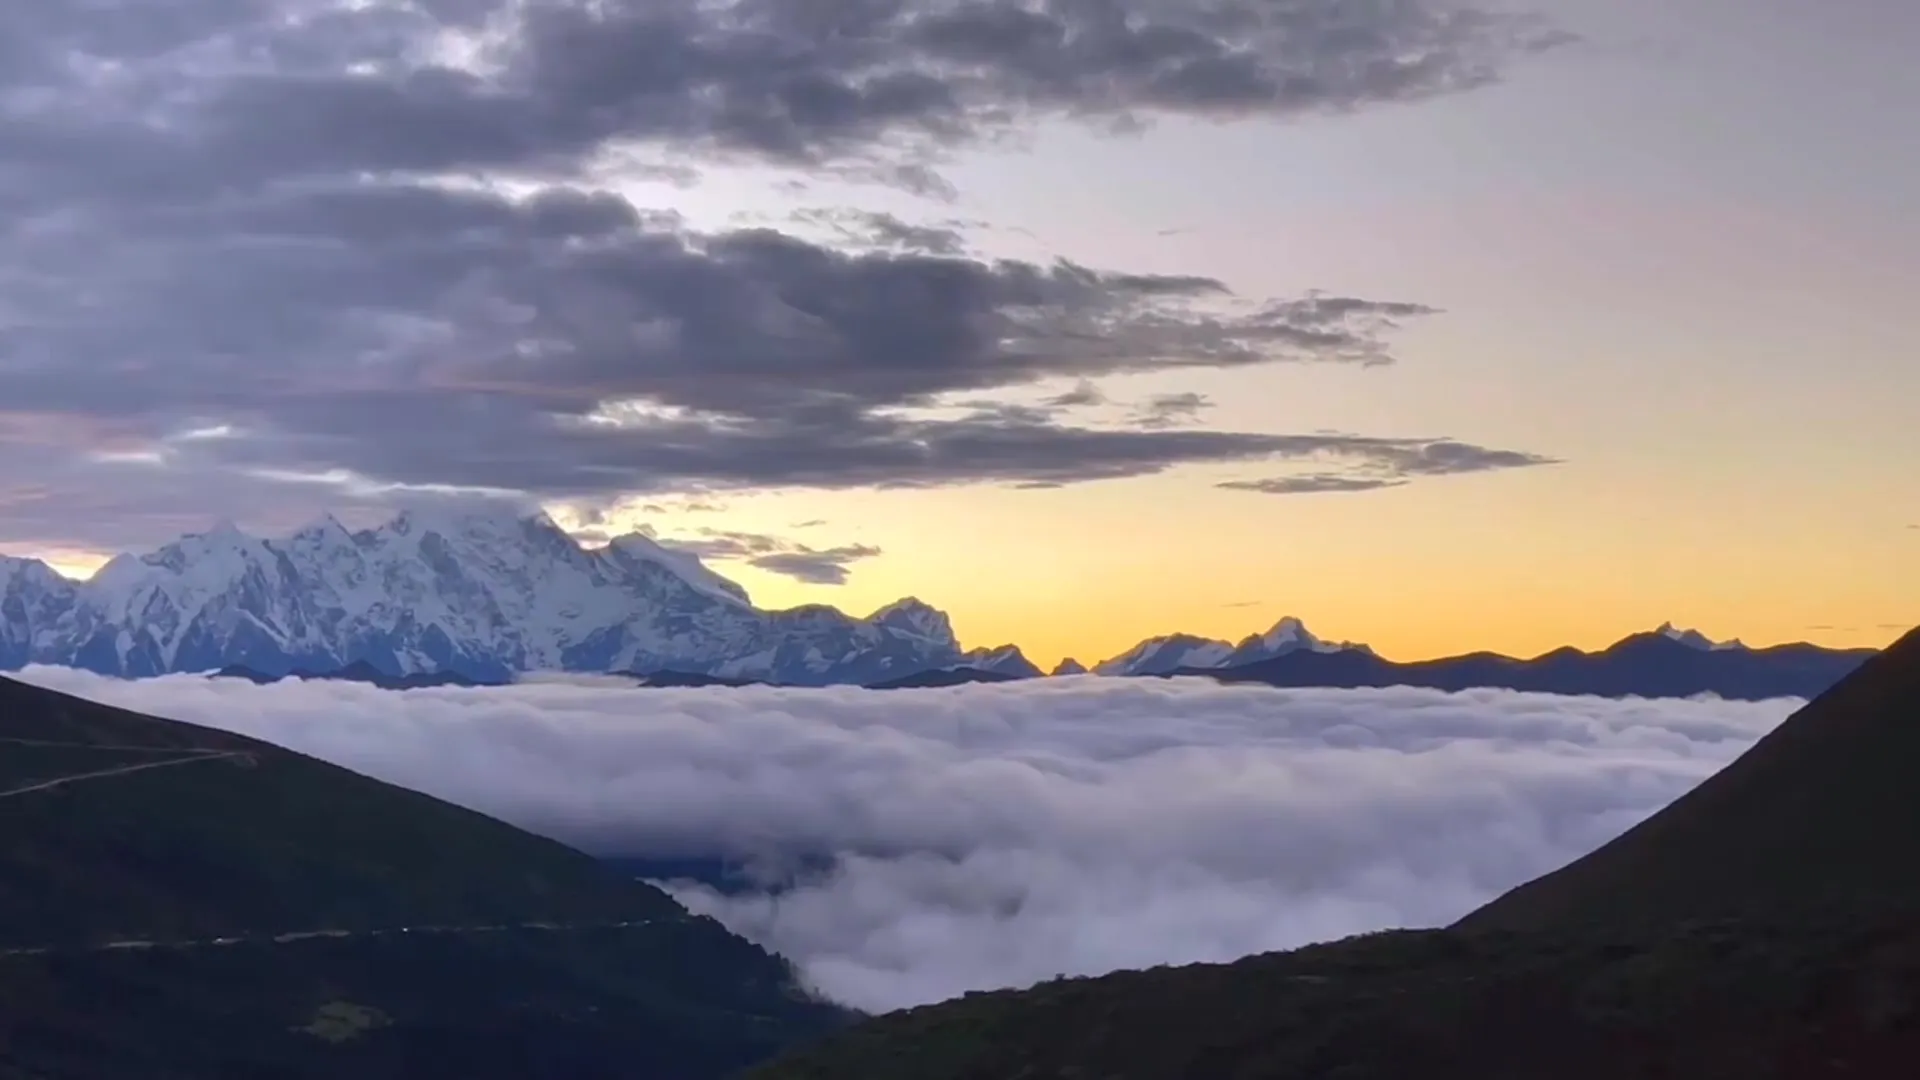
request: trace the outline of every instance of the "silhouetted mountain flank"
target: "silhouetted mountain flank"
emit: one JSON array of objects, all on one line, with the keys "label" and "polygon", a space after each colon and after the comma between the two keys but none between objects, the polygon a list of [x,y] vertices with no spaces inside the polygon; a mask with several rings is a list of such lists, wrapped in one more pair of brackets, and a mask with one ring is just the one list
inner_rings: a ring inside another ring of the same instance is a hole
[{"label": "silhouetted mountain flank", "polygon": [[1681,697],[1710,693],[1731,700],[1761,700],[1783,697],[1812,698],[1834,685],[1872,656],[1875,650],[1830,650],[1807,644],[1790,644],[1757,649],[1704,647],[1677,634],[1657,631],[1630,636],[1603,651],[1590,653],[1568,647],[1524,660],[1486,652],[1401,664],[1362,650],[1319,651],[1299,650],[1251,664],[1225,668],[1180,668],[1166,674],[1209,677],[1229,684],[1250,682],[1283,687],[1420,687],[1451,691],[1487,687],[1560,694],[1612,697]]},{"label": "silhouetted mountain flank", "polygon": [[1920,634],[1919,629],[1861,666],[1700,787],[1597,852],[1509,893],[1446,930],[1384,932],[1241,961],[1047,982],[1029,990],[981,994],[873,1019],[748,1074],[749,1080],[999,1080],[1013,1076],[1156,1080],[1230,1076],[1250,1080],[1616,1080],[1659,1077],[1741,1080],[1911,1080],[1920,1062],[1920,817]]},{"label": "silhouetted mountain flank", "polygon": [[1464,926],[1506,928],[1550,927],[1600,919],[1635,919],[1660,922],[1739,915],[1773,916],[1814,907],[1852,906],[1879,900],[1902,907],[1920,895],[1920,785],[1920,630],[1915,630],[1802,709],[1721,771],[1659,813],[1588,856],[1513,891],[1464,919]]},{"label": "silhouetted mountain flank", "polygon": [[801,995],[785,962],[583,854],[486,817],[253,739],[135,714],[0,678],[0,1075],[116,1078],[265,1076],[295,1078],[719,1077],[846,1016]]},{"label": "silhouetted mountain flank", "polygon": [[757,680],[729,678],[701,673],[663,670],[649,673],[626,673],[640,681],[641,687],[654,688],[739,687],[771,684]]},{"label": "silhouetted mountain flank", "polygon": [[1032,676],[962,666],[953,668],[928,670],[889,680],[868,684],[866,688],[877,690],[948,687],[968,684],[1018,681]]}]

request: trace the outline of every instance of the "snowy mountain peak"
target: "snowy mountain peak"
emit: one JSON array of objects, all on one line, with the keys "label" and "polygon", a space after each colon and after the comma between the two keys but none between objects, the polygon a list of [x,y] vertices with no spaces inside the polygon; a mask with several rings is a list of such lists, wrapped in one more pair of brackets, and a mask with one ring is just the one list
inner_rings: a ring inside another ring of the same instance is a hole
[{"label": "snowy mountain peak", "polygon": [[543,514],[522,514],[499,504],[472,509],[407,510],[376,527],[353,533],[329,516],[283,539],[252,538],[229,524],[179,539],[144,555],[118,555],[86,582],[69,582],[32,560],[0,560],[0,669],[44,662],[133,677],[243,665],[269,674],[364,664],[392,675],[443,670],[486,681],[534,670],[677,672],[810,685],[855,684],[951,666],[962,656],[945,614],[917,600],[901,601],[864,620],[822,605],[788,611],[757,610],[741,587],[704,566],[697,556],[640,536],[625,536],[601,548],[586,549]]},{"label": "snowy mountain peak", "polygon": [[72,607],[78,586],[40,560],[0,555],[0,667],[19,667],[29,662],[35,643],[57,625],[59,619]]},{"label": "snowy mountain peak", "polygon": [[665,546],[651,537],[635,532],[616,537],[596,551],[599,556],[615,566],[629,571],[644,564],[658,567],[699,591],[728,603],[750,604],[749,595],[744,587],[706,567],[700,558],[691,552]]},{"label": "snowy mountain peak", "polygon": [[1301,651],[1328,653],[1356,650],[1371,652],[1366,645],[1348,642],[1327,642],[1314,635],[1298,617],[1280,618],[1266,633],[1247,636],[1236,645],[1226,641],[1179,634],[1147,639],[1119,656],[1097,664],[1093,670],[1100,674],[1139,675],[1165,674],[1178,669],[1208,669],[1240,666]]},{"label": "snowy mountain peak", "polygon": [[559,528],[544,511],[531,511],[506,503],[483,503],[441,508],[410,508],[402,510],[388,522],[373,531],[400,537],[416,538],[431,533],[448,540],[463,538],[499,538],[560,532]]},{"label": "snowy mountain peak", "polygon": [[239,529],[236,523],[231,518],[221,518],[208,530],[199,534],[191,534],[207,542],[234,545],[244,544],[251,539]]},{"label": "snowy mountain peak", "polygon": [[931,642],[953,644],[956,640],[947,614],[914,597],[906,597],[884,606],[867,617],[870,622],[925,639]]},{"label": "snowy mountain peak", "polygon": [[1293,646],[1312,648],[1320,646],[1322,642],[1308,630],[1301,619],[1291,616],[1281,617],[1268,631],[1258,637],[1258,641],[1270,648]]},{"label": "snowy mountain peak", "polygon": [[1097,664],[1094,669],[1095,673],[1106,675],[1157,675],[1183,668],[1210,668],[1222,666],[1234,651],[1234,646],[1226,641],[1202,638],[1186,634],[1174,634],[1145,640],[1126,652]]},{"label": "snowy mountain peak", "polygon": [[17,586],[50,589],[72,584],[41,560],[37,559],[0,555],[0,592]]},{"label": "snowy mountain peak", "polygon": [[1737,639],[1724,642],[1716,642],[1696,630],[1676,628],[1671,622],[1664,622],[1653,632],[1659,635],[1693,648],[1704,651],[1722,651],[1745,648],[1744,644]]},{"label": "snowy mountain peak", "polygon": [[319,518],[304,526],[292,534],[292,538],[310,538],[314,540],[351,540],[353,533],[331,513],[325,513]]},{"label": "snowy mountain peak", "polygon": [[1040,676],[1041,672],[1023,653],[1017,645],[1008,644],[993,648],[978,648],[965,653],[957,666],[962,666],[1024,678]]},{"label": "snowy mountain peak", "polygon": [[1327,653],[1354,650],[1370,651],[1366,646],[1349,642],[1331,643],[1319,638],[1309,630],[1301,619],[1291,616],[1280,618],[1266,633],[1243,639],[1222,666],[1234,666],[1256,662],[1300,651]]},{"label": "snowy mountain peak", "polygon": [[1088,669],[1075,658],[1069,657],[1062,659],[1052,670],[1049,674],[1055,676],[1084,675],[1088,673]]}]

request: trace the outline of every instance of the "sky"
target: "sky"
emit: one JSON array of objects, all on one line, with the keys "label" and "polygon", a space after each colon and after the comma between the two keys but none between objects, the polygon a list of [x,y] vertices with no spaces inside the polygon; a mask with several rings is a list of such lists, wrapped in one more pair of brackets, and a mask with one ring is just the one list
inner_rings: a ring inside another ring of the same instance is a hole
[{"label": "sky", "polygon": [[985,989],[1164,963],[1217,962],[1373,930],[1447,924],[1507,889],[1583,855],[1651,814],[1737,756],[1802,702],[1574,698],[1496,690],[1282,690],[1190,680],[1121,680],[1089,676],[881,694],[852,688],[637,689],[581,679],[490,688],[389,691],[344,681],[252,682],[184,674],[128,683],[69,668],[28,667],[25,680],[99,701],[251,735],[482,811],[604,856],[725,857],[762,866],[826,856],[821,872],[721,895],[689,881],[668,886],[682,902],[788,957],[818,992],[867,1010],[889,1010]]},{"label": "sky", "polygon": [[1286,615],[1396,657],[1602,644],[1666,620],[1749,641],[1881,645],[1920,616],[1920,381],[1907,294],[1920,275],[1920,148],[1907,129],[1920,89],[1920,8],[1903,0],[1546,0],[1500,8],[1417,0],[191,0],[163,5],[49,0],[0,12],[0,553],[43,557],[71,574],[226,519],[271,536],[330,511],[369,522],[404,504],[480,496],[542,506],[587,542],[639,528],[702,552],[768,607],[822,601],[858,613],[911,594],[947,610],[966,645],[1018,642],[1035,661],[1100,658],[1172,629],[1237,639]]}]

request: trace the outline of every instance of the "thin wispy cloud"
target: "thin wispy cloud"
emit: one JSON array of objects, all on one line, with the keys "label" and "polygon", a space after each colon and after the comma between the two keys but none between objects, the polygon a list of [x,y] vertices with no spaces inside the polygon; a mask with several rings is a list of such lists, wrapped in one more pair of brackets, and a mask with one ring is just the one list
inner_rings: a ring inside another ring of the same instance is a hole
[{"label": "thin wispy cloud", "polygon": [[[641,690],[583,676],[496,689],[386,692],[355,683],[252,683],[187,676],[121,683],[67,669],[33,668],[27,680],[117,704],[254,735],[497,815],[604,855],[732,859],[753,865],[770,885],[727,895],[690,883],[674,886],[682,901],[787,954],[827,994],[867,1008],[889,1008],[1065,974],[1240,956],[1387,926],[1437,924],[1620,833],[1726,763],[1796,707],[1797,702],[1617,701],[1484,691],[1287,691],[1186,680],[1060,679],[935,691]],[[820,869],[785,881],[775,872],[811,861]]]},{"label": "thin wispy cloud", "polygon": [[662,545],[698,555],[702,560],[737,561],[808,584],[843,585],[848,581],[855,563],[880,556],[884,552],[877,546],[858,543],[819,548],[769,534],[701,527],[693,537],[661,537]]},{"label": "thin wispy cloud", "polygon": [[1560,464],[1557,459],[1541,454],[1483,448],[1449,439],[1427,440],[1361,440],[1366,446],[1329,447],[1316,455],[1326,459],[1346,458],[1342,471],[1313,471],[1292,475],[1220,482],[1218,488],[1278,495],[1363,492],[1403,486],[1417,479]]}]

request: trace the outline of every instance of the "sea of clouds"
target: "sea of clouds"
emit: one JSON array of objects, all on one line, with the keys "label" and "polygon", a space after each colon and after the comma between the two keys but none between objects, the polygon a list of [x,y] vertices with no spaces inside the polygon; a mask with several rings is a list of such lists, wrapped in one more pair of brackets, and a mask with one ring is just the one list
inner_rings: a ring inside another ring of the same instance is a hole
[{"label": "sea of clouds", "polygon": [[349,682],[254,683],[189,675],[126,683],[63,668],[29,668],[26,680],[100,701],[253,735],[486,812],[601,855],[819,862],[796,882],[723,891],[687,880],[669,886],[685,904],[790,957],[822,993],[874,1011],[1053,977],[1167,963],[1223,960],[1384,927],[1439,924],[1614,837],[1725,764],[1800,705],[1801,701],[1607,700],[1498,691],[1288,690],[1175,680],[1080,677],[914,691],[761,688],[641,689],[602,679],[550,679],[503,688],[388,691]]}]

